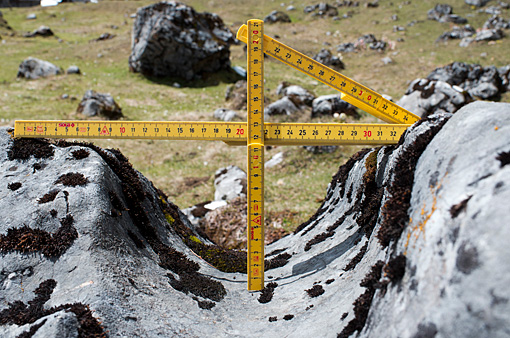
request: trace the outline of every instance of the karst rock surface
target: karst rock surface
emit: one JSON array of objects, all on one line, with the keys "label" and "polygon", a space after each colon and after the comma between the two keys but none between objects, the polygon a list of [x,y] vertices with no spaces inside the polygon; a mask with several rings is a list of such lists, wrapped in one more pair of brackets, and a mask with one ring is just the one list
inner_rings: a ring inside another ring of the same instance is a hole
[{"label": "karst rock surface", "polygon": [[[246,292],[246,275],[240,272],[222,272],[203,260],[214,258],[207,251],[195,252],[201,248],[214,248],[150,182],[130,167],[120,153],[91,146],[62,143],[31,148],[38,158],[19,150],[18,159],[9,159],[8,152],[15,142],[5,128],[0,129],[0,321],[0,337],[14,337],[33,328],[37,335],[48,337],[66,336],[75,337],[81,323],[73,312],[44,310],[67,303],[79,303],[89,307],[93,315],[111,337],[415,337],[507,337],[510,324],[510,259],[508,202],[510,198],[510,104],[475,102],[462,108],[454,114],[433,115],[411,127],[398,145],[360,151],[340,168],[325,193],[324,203],[314,216],[289,235],[266,247],[266,289],[262,294]],[[25,228],[44,230],[65,244],[56,251],[37,251],[22,235],[17,243],[7,242],[8,229]],[[25,324],[6,322],[6,310],[21,316],[36,296],[42,306],[43,316]],[[75,236],[62,236],[61,228],[71,223]],[[42,292],[40,286],[51,287],[51,292]],[[10,244],[21,250],[5,250]]]},{"label": "karst rock surface", "polygon": [[210,13],[198,13],[191,7],[179,2],[172,1],[166,2],[164,1],[138,9],[132,33],[132,48],[129,63],[130,70],[141,73],[146,76],[179,78],[187,81],[200,79],[203,75],[217,72],[223,70],[230,69],[230,45],[236,41],[233,34],[225,25],[218,15]]}]

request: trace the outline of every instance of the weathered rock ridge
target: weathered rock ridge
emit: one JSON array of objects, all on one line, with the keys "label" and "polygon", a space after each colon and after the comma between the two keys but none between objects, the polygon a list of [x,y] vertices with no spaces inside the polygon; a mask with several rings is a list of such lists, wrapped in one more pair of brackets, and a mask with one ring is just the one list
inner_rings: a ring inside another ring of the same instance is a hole
[{"label": "weathered rock ridge", "polygon": [[[507,202],[510,198],[510,104],[476,102],[463,107],[453,115],[432,115],[411,127],[398,145],[362,150],[341,167],[328,187],[324,203],[314,216],[289,235],[266,247],[266,289],[260,294],[246,292],[245,255],[216,247],[193,228],[182,213],[144,177],[135,171],[118,151],[101,149],[91,145],[27,140],[15,141],[4,128],[0,132],[0,337],[15,337],[30,330],[39,337],[77,337],[95,317],[100,328],[110,336],[147,337],[284,337],[507,337],[510,318],[510,248],[506,242],[510,233]],[[93,317],[80,317],[88,306]],[[68,303],[79,303],[82,307],[71,307]]]}]

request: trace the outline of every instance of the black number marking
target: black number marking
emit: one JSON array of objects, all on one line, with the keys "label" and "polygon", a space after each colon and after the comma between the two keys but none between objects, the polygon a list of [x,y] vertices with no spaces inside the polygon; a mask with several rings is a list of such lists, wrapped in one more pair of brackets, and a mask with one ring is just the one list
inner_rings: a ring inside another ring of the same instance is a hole
[{"label": "black number marking", "polygon": [[357,136],[357,131],[353,130],[352,132],[351,130],[351,136]]},{"label": "black number marking", "polygon": [[299,135],[302,136],[306,135],[306,130],[301,129],[300,131],[299,129]]},{"label": "black number marking", "polygon": [[287,130],[287,135],[293,135],[293,134],[292,130],[288,129],[290,130]]}]

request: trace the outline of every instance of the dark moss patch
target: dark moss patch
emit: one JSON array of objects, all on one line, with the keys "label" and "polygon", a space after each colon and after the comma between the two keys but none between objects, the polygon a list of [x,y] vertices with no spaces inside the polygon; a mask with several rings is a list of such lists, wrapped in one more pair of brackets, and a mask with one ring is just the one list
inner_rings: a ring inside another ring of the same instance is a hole
[{"label": "dark moss patch", "polygon": [[23,160],[21,161],[27,160],[32,156],[39,159],[52,157],[54,154],[54,150],[52,146],[48,141],[44,139],[26,138],[14,138],[11,148],[7,152],[9,160]]},{"label": "dark moss patch", "polygon": [[[382,208],[382,214],[383,220],[379,231],[377,237],[383,247],[387,247],[391,242],[399,239],[409,220],[408,211],[410,206],[411,192],[414,182],[414,172],[419,158],[429,143],[447,121],[447,119],[444,119],[436,125],[431,127],[425,132],[417,137],[413,144],[408,146],[399,157],[395,166],[394,178],[392,183],[388,188],[388,193],[389,197]],[[399,141],[399,145],[403,143],[407,133],[404,133]],[[431,120],[431,118],[427,118],[419,121],[417,125],[425,122]]]},{"label": "dark moss patch", "polygon": [[368,246],[368,241],[367,241],[357,254],[343,269],[345,271],[353,270],[362,259],[364,256],[367,250]]},{"label": "dark moss patch", "polygon": [[337,185],[340,185],[340,197],[343,198],[345,193],[345,185],[347,181],[350,172],[356,163],[363,158],[366,154],[373,149],[367,148],[368,149],[363,149],[357,153],[352,156],[344,165],[340,166],[339,170],[333,177],[331,184],[331,190],[335,189]]},{"label": "dark moss patch", "polygon": [[346,317],[347,319],[348,313],[347,312],[346,312],[342,314],[341,318],[342,322]]},{"label": "dark moss patch", "polygon": [[457,204],[453,205],[450,209],[450,214],[452,218],[456,218],[461,212],[465,210],[469,201],[472,197],[472,195]]},{"label": "dark moss patch", "polygon": [[57,217],[58,213],[57,210],[53,209],[51,211],[50,209],[50,214],[53,218]]},{"label": "dark moss patch", "polygon": [[72,244],[78,236],[76,229],[72,225],[74,221],[72,215],[68,215],[61,220],[61,226],[53,235],[41,229],[32,229],[26,226],[19,228],[8,228],[6,235],[0,235],[0,252],[6,253],[15,251],[22,253],[40,252],[47,257],[60,257]]},{"label": "dark moss patch", "polygon": [[283,319],[287,321],[288,321],[294,318],[294,315],[290,314],[288,314],[284,316]]},{"label": "dark moss patch", "polygon": [[33,172],[34,174],[37,170],[41,170],[42,169],[42,165],[39,163],[34,163],[32,167],[33,168]]},{"label": "dark moss patch", "polygon": [[116,217],[121,215],[123,211],[127,210],[120,198],[115,192],[116,191],[109,191],[109,197],[111,205],[111,216]]},{"label": "dark moss patch", "polygon": [[166,269],[168,269],[180,275],[184,274],[188,275],[198,271],[199,267],[198,263],[192,261],[187,258],[183,253],[165,245],[160,244],[157,248],[157,252],[160,258],[160,266]]},{"label": "dark moss patch", "polygon": [[19,189],[20,187],[21,189],[22,183],[18,182],[13,182],[15,183],[11,183],[7,185],[7,188],[13,191],[15,191]]},{"label": "dark moss patch", "polygon": [[[0,325],[9,325],[15,324],[20,326],[33,323],[41,318],[63,310],[74,313],[78,321],[78,337],[85,337],[106,338],[107,336],[103,328],[97,319],[92,316],[92,313],[86,305],[79,303],[61,305],[48,309],[44,309],[44,305],[50,298],[53,291],[57,284],[55,280],[50,279],[42,282],[34,292],[36,296],[34,299],[28,302],[28,306],[24,303],[20,301],[15,301],[12,303],[8,303],[8,308],[0,311]],[[32,329],[26,334],[29,338]],[[33,334],[39,329],[35,327]]]},{"label": "dark moss patch", "polygon": [[496,158],[499,162],[500,160],[500,167],[503,167],[509,164],[510,164],[510,151],[508,152],[503,152],[499,153],[497,157]]},{"label": "dark moss patch", "polygon": [[199,299],[195,297],[194,300],[197,301],[198,306],[202,309],[209,310],[213,308],[213,307],[217,304],[211,301],[203,300],[199,300]]},{"label": "dark moss patch", "polygon": [[141,240],[131,231],[129,230],[127,231],[128,235],[135,244],[138,249],[145,249],[146,247],[142,240]]},{"label": "dark moss patch", "polygon": [[269,260],[265,260],[265,262],[264,266],[266,271],[272,269],[284,266],[287,264],[292,255],[287,253],[282,253],[273,258]]},{"label": "dark moss patch", "polygon": [[321,285],[314,285],[312,288],[305,290],[310,297],[313,298],[317,297],[323,294],[324,294],[325,290],[324,289]]},{"label": "dark moss patch", "polygon": [[397,256],[392,258],[391,258],[384,268],[383,270],[385,275],[392,283],[396,283],[400,281],[403,277],[405,273],[406,269],[406,264],[407,260],[405,255],[401,254]]},{"label": "dark moss patch", "polygon": [[270,282],[264,287],[258,299],[259,303],[267,303],[271,301],[274,293],[275,288],[279,285],[278,284],[274,282]]},{"label": "dark moss patch", "polygon": [[214,301],[219,301],[223,299],[226,294],[226,291],[224,287],[220,282],[216,281],[197,273],[190,273],[180,272],[178,281],[172,274],[168,274],[170,281],[169,281],[172,287],[177,290],[186,293],[190,293],[196,296],[213,300]]},{"label": "dark moss patch", "polygon": [[315,236],[314,238],[307,242],[304,248],[304,251],[309,251],[312,247],[312,246],[321,242],[322,242],[328,238],[333,236],[335,233],[332,231],[328,231],[324,232]]},{"label": "dark moss patch", "polygon": [[347,325],[337,336],[339,338],[346,338],[351,336],[355,331],[361,332],[366,322],[376,289],[380,287],[379,279],[381,279],[382,269],[385,263],[379,260],[372,268],[371,270],[360,283],[359,285],[368,289],[356,299],[353,304],[354,308],[354,317]]},{"label": "dark moss patch", "polygon": [[273,317],[269,317],[269,322],[276,322],[277,320],[277,316],[271,316]]},{"label": "dark moss patch", "polygon": [[363,179],[363,190],[365,197],[361,203],[360,209],[361,211],[356,219],[356,221],[359,226],[365,233],[369,237],[370,237],[378,219],[381,207],[381,203],[383,195],[383,188],[378,186],[376,182],[377,164],[377,157],[378,153],[381,148],[372,151],[365,161],[365,166],[366,170]]},{"label": "dark moss patch", "polygon": [[334,279],[330,279],[326,280],[325,284],[329,285],[330,284],[334,282],[336,280]]},{"label": "dark moss patch", "polygon": [[55,184],[59,184],[60,183],[64,185],[65,186],[72,186],[72,187],[85,185],[89,182],[88,180],[83,174],[79,173],[68,173],[60,176],[55,182]]},{"label": "dark moss patch", "polygon": [[273,251],[270,253],[266,254],[266,258],[269,257],[277,255],[282,253],[288,249],[289,248],[284,248],[282,249],[277,249]]},{"label": "dark moss patch", "polygon": [[79,160],[86,158],[90,155],[90,152],[87,150],[82,148],[77,150],[76,150],[71,153],[74,159]]},{"label": "dark moss patch", "polygon": [[60,191],[61,190],[55,189],[52,190],[39,199],[38,198],[38,203],[40,204],[44,204],[55,200],[56,197]]}]

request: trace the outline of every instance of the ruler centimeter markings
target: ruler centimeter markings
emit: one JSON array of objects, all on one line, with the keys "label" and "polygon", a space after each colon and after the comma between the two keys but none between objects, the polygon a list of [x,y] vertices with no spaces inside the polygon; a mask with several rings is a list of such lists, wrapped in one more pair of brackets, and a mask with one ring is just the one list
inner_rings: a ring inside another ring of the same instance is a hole
[{"label": "ruler centimeter markings", "polygon": [[[335,89],[341,93],[341,99],[352,104],[361,109],[385,121],[390,123],[411,124],[421,119],[405,109],[386,99],[382,95],[328,67],[270,37],[264,35],[263,44],[265,53],[290,66],[310,76]],[[237,39],[246,43],[247,29],[246,24],[239,28],[237,35]]]},{"label": "ruler centimeter markings", "polygon": [[[248,263],[248,290],[255,291],[264,289],[264,145],[371,145],[396,144],[407,128],[420,118],[386,99],[379,94],[281,43],[263,34],[263,20],[250,20],[238,30],[237,38],[248,44],[248,88],[247,92],[248,122],[146,121],[63,121],[19,120],[15,121],[15,137],[125,139],[208,140],[219,140],[231,145],[247,145],[248,161]],[[263,84],[264,66],[264,52],[293,67],[340,91],[342,99],[391,124],[312,123],[264,123],[264,88]]]},{"label": "ruler centimeter markings", "polygon": [[[104,121],[44,121],[16,120],[15,125],[15,137],[71,138],[124,139],[199,140],[214,140],[223,141],[231,145],[247,145],[247,122],[230,122],[226,123],[218,122],[153,122],[149,124],[144,122]],[[364,145],[396,144],[403,133],[410,126],[405,124],[365,124],[343,123],[264,123],[264,145],[347,145],[351,144]]]},{"label": "ruler centimeter markings", "polygon": [[264,100],[263,71],[263,20],[248,20],[247,84],[248,88],[247,99],[248,120],[247,125],[247,149],[248,161],[247,166],[248,170],[247,194],[248,206],[247,223],[248,245],[247,249],[248,281],[248,291],[261,291],[264,287],[264,190],[264,109],[263,104]]}]

